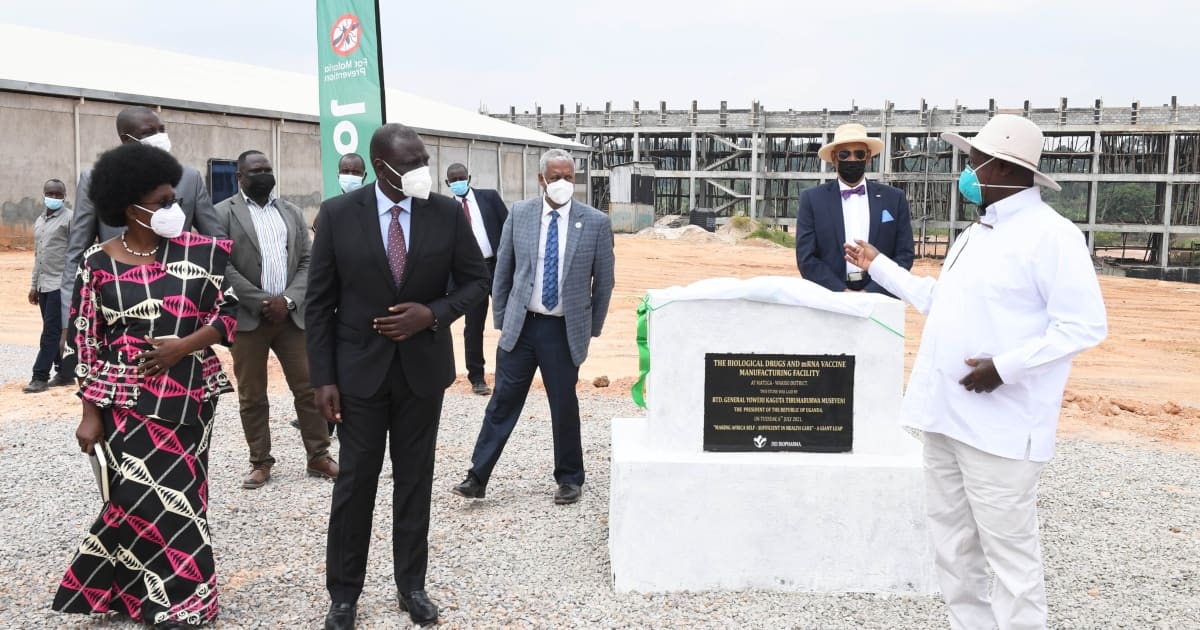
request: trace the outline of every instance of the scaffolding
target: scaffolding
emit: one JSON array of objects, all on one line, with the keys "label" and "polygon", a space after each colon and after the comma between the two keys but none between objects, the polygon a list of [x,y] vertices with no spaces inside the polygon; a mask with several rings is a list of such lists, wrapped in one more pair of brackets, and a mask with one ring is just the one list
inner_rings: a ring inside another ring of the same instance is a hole
[{"label": "scaffolding", "polygon": [[940,139],[941,132],[953,131],[969,138],[998,112],[1024,116],[1039,125],[1046,137],[1039,167],[1062,185],[1062,192],[1043,190],[1044,199],[1064,216],[1079,225],[1095,254],[1162,266],[1200,263],[1200,106],[1179,106],[1174,96],[1169,103],[1149,108],[1138,102],[1119,107],[1107,107],[1098,98],[1091,106],[1071,107],[1061,98],[1056,107],[1034,108],[1029,101],[1007,108],[990,99],[986,107],[972,108],[956,103],[951,108],[937,108],[922,101],[917,109],[899,109],[886,100],[881,107],[809,110],[767,110],[755,100],[748,109],[731,109],[725,101],[716,109],[700,109],[694,100],[687,109],[669,109],[664,101],[656,109],[643,111],[636,100],[631,110],[614,110],[610,102],[599,112],[576,105],[573,113],[560,105],[558,115],[543,115],[541,108],[518,114],[515,107],[496,117],[591,145],[592,203],[603,210],[608,202],[608,169],[617,164],[648,159],[656,164],[655,205],[659,214],[679,214],[703,207],[726,217],[741,214],[790,229],[803,190],[836,179],[836,173],[816,155],[840,124],[857,121],[884,144],[884,151],[868,165],[868,177],[903,189],[908,195],[919,254],[938,255],[976,218],[976,211],[957,194],[956,181],[969,156]]}]

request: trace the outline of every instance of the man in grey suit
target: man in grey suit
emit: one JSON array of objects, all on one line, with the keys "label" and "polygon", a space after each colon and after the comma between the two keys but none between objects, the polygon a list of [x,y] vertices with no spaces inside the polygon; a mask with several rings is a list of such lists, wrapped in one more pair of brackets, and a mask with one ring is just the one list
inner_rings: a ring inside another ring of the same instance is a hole
[{"label": "man in grey suit", "polygon": [[466,498],[484,498],[486,485],[524,406],[535,370],[540,371],[549,402],[553,429],[556,491],[553,499],[558,505],[574,503],[580,498],[584,475],[578,402],[575,390],[580,366],[586,359],[590,338],[601,335],[614,284],[613,236],[609,216],[585,204],[572,201],[575,175],[573,157],[562,149],[552,149],[541,156],[539,180],[545,196],[516,203],[504,225],[497,255],[492,294],[495,327],[502,331],[497,352],[495,389],[487,408],[466,478],[451,491]]},{"label": "man in grey suit", "polygon": [[225,275],[239,299],[237,335],[231,350],[239,397],[241,419],[249,450],[251,469],[243,481],[243,489],[258,489],[267,483],[275,460],[271,454],[270,411],[267,390],[267,364],[269,351],[273,351],[282,368],[292,394],[307,457],[308,475],[336,480],[339,468],[329,455],[330,438],[324,418],[316,408],[309,376],[304,325],[304,304],[307,288],[310,247],[309,235],[300,208],[272,194],[276,184],[270,160],[261,151],[249,150],[239,155],[237,175],[240,192],[215,206],[221,225],[235,243]]},{"label": "man in grey suit", "polygon": [[[61,307],[63,328],[60,345],[65,344],[76,273],[84,251],[98,241],[103,242],[124,233],[125,227],[115,227],[101,223],[87,194],[90,183],[90,170],[81,172],[76,192],[77,203],[71,222],[61,286]],[[184,165],[182,178],[174,191],[186,215],[183,231],[190,231],[194,226],[201,234],[223,239],[227,236],[219,224],[203,176],[195,169]],[[171,145],[165,127],[154,110],[141,106],[133,106],[121,110],[116,119],[116,129],[121,143],[139,142],[170,151]]]}]

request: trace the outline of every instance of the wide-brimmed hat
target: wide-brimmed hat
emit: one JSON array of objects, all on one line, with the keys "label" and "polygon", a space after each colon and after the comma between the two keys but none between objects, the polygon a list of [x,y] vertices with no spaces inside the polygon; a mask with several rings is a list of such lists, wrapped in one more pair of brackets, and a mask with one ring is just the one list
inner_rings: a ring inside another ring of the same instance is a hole
[{"label": "wide-brimmed hat", "polygon": [[1041,130],[1035,123],[1023,117],[1009,114],[998,114],[985,124],[978,134],[972,138],[965,138],[956,133],[946,132],[941,134],[941,138],[962,151],[968,152],[973,148],[992,157],[1018,165],[1032,172],[1035,184],[1057,191],[1061,190],[1061,186],[1048,176],[1038,170],[1044,142]]},{"label": "wide-brimmed hat", "polygon": [[851,143],[865,143],[873,155],[879,155],[883,150],[883,142],[877,138],[869,137],[864,126],[857,123],[847,123],[836,128],[833,140],[819,149],[818,155],[823,161],[833,163],[832,154],[835,148],[841,145]]}]

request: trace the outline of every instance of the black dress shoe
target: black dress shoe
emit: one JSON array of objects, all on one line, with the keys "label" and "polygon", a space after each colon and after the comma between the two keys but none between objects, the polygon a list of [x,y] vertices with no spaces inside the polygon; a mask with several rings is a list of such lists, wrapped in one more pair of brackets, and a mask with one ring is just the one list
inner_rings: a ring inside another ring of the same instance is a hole
[{"label": "black dress shoe", "polygon": [[581,495],[581,486],[576,484],[566,483],[560,483],[554,495],[554,502],[558,505],[572,504],[578,501]]},{"label": "black dress shoe", "polygon": [[398,594],[399,605],[402,611],[408,612],[412,622],[422,626],[437,624],[439,611],[437,606],[430,601],[424,589]]},{"label": "black dress shoe", "polygon": [[49,384],[46,380],[33,379],[29,384],[22,389],[22,392],[27,394],[32,393],[39,393],[47,391]]},{"label": "black dress shoe", "polygon": [[465,498],[480,499],[485,498],[485,485],[476,479],[472,474],[468,473],[466,477],[463,481],[452,488],[452,493]]},{"label": "black dress shoe", "polygon": [[355,629],[356,608],[355,604],[343,603],[333,603],[330,607],[325,619],[325,630],[351,630]]}]

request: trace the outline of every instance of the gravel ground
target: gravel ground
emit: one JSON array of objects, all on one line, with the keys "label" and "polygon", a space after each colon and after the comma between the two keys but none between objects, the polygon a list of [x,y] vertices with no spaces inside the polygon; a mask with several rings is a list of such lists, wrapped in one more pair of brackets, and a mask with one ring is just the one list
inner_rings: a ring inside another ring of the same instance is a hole
[{"label": "gravel ground", "polygon": [[[718,592],[661,595],[613,594],[608,577],[607,534],[609,417],[637,414],[625,399],[586,396],[581,400],[588,482],[579,505],[553,506],[552,449],[545,396],[535,392],[482,501],[467,502],[447,492],[464,474],[486,400],[454,389],[446,399],[437,458],[428,591],[442,609],[442,625],[459,628],[866,628],[875,629],[947,627],[939,597]],[[1041,515],[1052,628],[1200,628],[1200,458],[1192,454],[1065,440],[1042,478]],[[328,602],[323,586],[324,535],[331,483],[306,478],[299,437],[286,423],[292,417],[287,395],[273,396],[278,418],[273,424],[278,462],[270,484],[257,492],[240,489],[246,452],[233,395],[222,400],[211,455],[210,521],[216,546],[221,602],[220,628],[319,628]],[[72,444],[77,405],[67,393],[38,394],[40,405],[19,409],[8,403],[0,420],[0,522],[9,524],[0,540],[0,625],[18,628],[52,628],[68,626],[133,627],[128,624],[59,615],[47,609],[70,556],[99,509],[86,462]],[[378,501],[367,585],[359,604],[360,628],[400,628],[408,625],[396,606],[391,578],[390,503],[385,469]],[[0,347],[0,373],[7,381],[2,396],[19,396],[32,355],[28,348]]]}]

